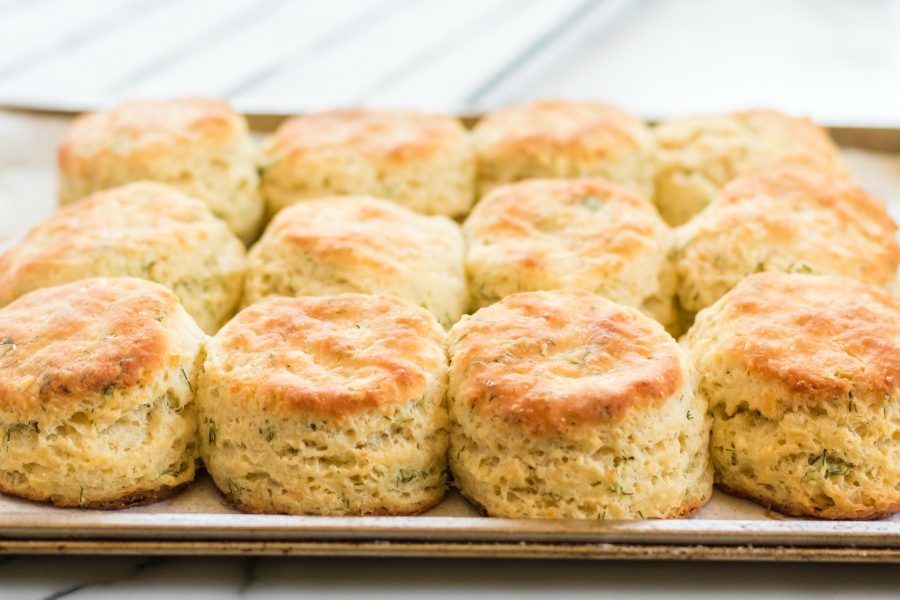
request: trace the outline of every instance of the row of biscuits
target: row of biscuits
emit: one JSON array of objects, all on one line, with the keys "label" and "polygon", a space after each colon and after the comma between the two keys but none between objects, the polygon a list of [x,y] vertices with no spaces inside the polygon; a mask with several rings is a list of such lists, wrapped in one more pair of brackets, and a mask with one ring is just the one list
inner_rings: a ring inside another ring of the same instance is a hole
[{"label": "row of biscuits", "polygon": [[421,213],[464,217],[476,201],[496,187],[525,179],[600,177],[653,201],[669,225],[682,225],[703,208],[723,185],[740,176],[788,168],[848,177],[835,147],[826,132],[808,120],[768,110],[675,119],[653,128],[628,113],[608,105],[586,102],[539,102],[489,113],[469,133],[458,119],[449,116],[399,110],[336,110],[297,116],[286,121],[257,150],[243,118],[220,101],[196,98],[165,101],[137,101],[77,118],[58,150],[60,204],[73,203],[93,192],[144,179],[170,184],[203,201],[246,243],[253,242],[270,216],[299,200],[337,195],[359,194],[387,198]]},{"label": "row of biscuits", "polygon": [[699,316],[680,347],[653,319],[599,296],[576,290],[516,293],[459,321],[447,334],[430,312],[394,296],[355,294],[319,297],[273,297],[244,309],[214,337],[207,338],[170,291],[157,284],[136,278],[94,278],[30,292],[0,311],[0,422],[4,431],[0,456],[0,492],[63,506],[119,508],[166,499],[194,478],[200,456],[220,491],[242,511],[296,514],[415,514],[441,501],[447,486],[447,465],[460,492],[491,516],[598,519],[690,517],[711,499],[713,476],[721,488],[789,514],[836,518],[878,518],[900,509],[900,301],[882,290],[842,277],[759,272],[745,279]]},{"label": "row of biscuits", "polygon": [[727,184],[704,210],[690,222],[671,231],[647,200],[600,178],[529,180],[499,187],[480,201],[461,227],[447,217],[422,215],[386,200],[363,196],[327,197],[300,202],[279,212],[250,252],[203,203],[161,183],[139,182],[100,192],[60,210],[30,231],[23,241],[0,256],[0,307],[31,290],[94,276],[134,276],[161,283],[176,293],[189,313],[211,335],[242,308],[270,296],[317,296],[344,293],[391,293],[429,309],[447,329],[468,311],[487,306],[514,292],[578,288],[639,309],[678,336],[696,315],[753,272],[774,271],[847,276],[885,289],[894,289],[900,256],[895,226],[883,205],[853,183],[829,174],[780,171],[744,177]]}]

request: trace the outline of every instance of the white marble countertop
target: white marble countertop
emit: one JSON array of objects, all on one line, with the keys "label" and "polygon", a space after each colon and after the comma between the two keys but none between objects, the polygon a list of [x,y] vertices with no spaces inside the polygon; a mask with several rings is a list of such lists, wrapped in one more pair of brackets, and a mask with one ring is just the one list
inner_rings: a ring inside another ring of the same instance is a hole
[{"label": "white marble countertop", "polygon": [[[544,77],[503,89],[484,101],[498,103],[547,96],[606,99],[649,117],[760,104],[808,114],[832,124],[900,125],[900,2],[817,0],[741,2],[733,0],[646,0]],[[367,597],[390,598],[639,598],[897,598],[900,593],[900,565],[857,564],[525,561],[521,560],[169,557],[112,557],[0,556],[0,600],[75,598],[348,598]]]},{"label": "white marble countertop", "polygon": [[136,557],[11,557],[0,560],[0,597],[7,600],[180,598],[187,600],[243,598],[256,599],[308,598],[333,599],[369,597],[393,600],[412,598],[433,600],[464,597],[485,598],[592,599],[668,598],[698,600],[709,598],[786,598],[803,599],[842,598],[896,598],[900,587],[900,569],[895,565],[544,561],[401,559]]}]

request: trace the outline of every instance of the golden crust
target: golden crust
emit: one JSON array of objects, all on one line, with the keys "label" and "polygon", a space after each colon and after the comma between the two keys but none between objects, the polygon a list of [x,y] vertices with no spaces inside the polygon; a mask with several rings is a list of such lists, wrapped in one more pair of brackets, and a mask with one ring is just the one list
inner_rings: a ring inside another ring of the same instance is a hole
[{"label": "golden crust", "polygon": [[[688,334],[689,338],[714,336],[717,349],[726,364],[745,364],[751,375],[777,385],[786,393],[773,402],[814,404],[848,396],[851,392],[857,396],[879,397],[897,394],[900,381],[900,300],[877,288],[843,277],[815,276],[771,272],[755,274],[747,278],[709,309],[699,314],[697,323]],[[758,398],[759,405],[749,407],[769,416],[774,413],[766,398]]]},{"label": "golden crust", "polygon": [[598,293],[623,304],[636,306],[659,291],[658,276],[666,260],[669,242],[669,230],[649,201],[602,179],[551,180],[530,180],[497,188],[477,205],[463,226],[468,244],[466,262],[476,306],[485,306],[512,292],[545,290],[571,287]]},{"label": "golden crust", "polygon": [[195,153],[197,147],[214,148],[227,143],[237,135],[246,131],[246,122],[224,102],[205,98],[185,98],[166,101],[133,101],[124,103],[108,111],[84,114],[76,118],[58,150],[58,165],[61,172],[72,177],[83,177],[89,175],[100,155],[120,156],[127,155],[132,162],[138,164],[151,164],[161,159],[174,155]]},{"label": "golden crust", "polygon": [[790,116],[775,110],[752,110],[739,113],[685,117],[664,122],[655,128],[657,174],[655,200],[664,218],[672,225],[681,225],[702,209],[722,186],[741,176],[788,168],[819,172],[828,172],[848,178],[836,146],[826,131],[808,119]]},{"label": "golden crust", "polygon": [[483,195],[497,185],[534,177],[554,177],[567,178],[589,176],[602,176],[647,196],[651,191],[649,160],[652,146],[652,135],[644,122],[630,114],[610,105],[588,102],[543,101],[496,111],[484,117],[473,129],[473,141],[478,162],[479,192]]},{"label": "golden crust", "polygon": [[406,299],[431,311],[446,328],[457,321],[468,305],[468,293],[463,265],[464,241],[459,226],[446,217],[422,215],[388,201],[365,196],[349,196],[309,200],[289,207],[276,215],[260,241],[250,252],[244,288],[244,305],[251,304],[269,296],[328,296],[340,293],[387,293]]},{"label": "golden crust", "polygon": [[482,152],[489,148],[496,153],[500,147],[506,153],[537,155],[552,152],[583,160],[612,157],[619,152],[640,149],[646,145],[649,133],[644,122],[632,115],[611,105],[589,102],[542,101],[500,110],[489,114],[479,121],[473,131],[477,151]]},{"label": "golden crust", "polygon": [[25,295],[0,311],[0,401],[5,407],[26,413],[37,411],[40,405],[66,405],[79,402],[89,406],[104,395],[136,386],[163,367],[168,335],[165,317],[180,308],[177,297],[161,286],[144,280],[128,278],[95,278],[56,287],[40,289]]},{"label": "golden crust", "polygon": [[513,294],[461,321],[450,331],[451,382],[456,398],[487,418],[494,415],[534,435],[557,435],[584,425],[618,422],[629,411],[662,404],[682,386],[684,378],[676,344],[661,327],[636,311],[586,292],[570,290]]},{"label": "golden crust", "polygon": [[[320,263],[353,265],[367,271],[395,277],[406,273],[408,265],[435,246],[445,246],[447,227],[443,226],[444,221],[418,214],[390,202],[366,196],[342,196],[312,200],[295,205],[279,213],[267,228],[263,243],[286,244],[315,256]],[[399,231],[410,231],[404,243],[398,243],[395,236],[385,234]]]},{"label": "golden crust", "polygon": [[156,489],[132,492],[114,499],[92,501],[88,500],[80,501],[61,494],[36,494],[21,493],[18,489],[5,491],[36,502],[47,502],[62,508],[76,507],[95,510],[117,510],[139,506],[144,506],[171,498],[187,486],[189,481],[173,487],[164,485]]},{"label": "golden crust", "polygon": [[900,249],[896,237],[898,229],[888,214],[884,205],[853,183],[832,174],[784,170],[771,173],[750,175],[734,181],[724,187],[709,206],[688,224],[678,230],[676,265],[680,278],[680,296],[682,307],[695,312],[711,304],[741,279],[755,271],[782,271],[847,276],[876,286],[887,287],[893,283],[900,260]]},{"label": "golden crust", "polygon": [[284,415],[299,413],[340,418],[362,411],[403,405],[425,393],[430,374],[446,359],[443,345],[445,334],[432,315],[425,310],[397,297],[385,295],[344,294],[328,297],[272,298],[244,309],[212,339],[207,359],[221,361],[227,366],[230,396],[266,407],[273,412]]},{"label": "golden crust", "polygon": [[387,165],[402,165],[429,157],[440,149],[466,135],[465,130],[459,120],[448,115],[432,114],[416,111],[404,110],[342,109],[296,116],[284,122],[276,131],[265,146],[265,153],[270,162],[286,160],[304,162],[307,155],[328,152],[350,152],[362,154]]},{"label": "golden crust", "polygon": [[213,333],[232,315],[240,297],[245,257],[244,246],[219,219],[215,218],[204,204],[166,185],[143,181],[96,193],[73,205],[62,207],[42,223],[33,228],[23,241],[0,256],[0,307],[32,290],[92,277],[132,276],[155,281],[173,290],[180,298],[184,306],[206,331]]},{"label": "golden crust", "polygon": [[717,480],[715,485],[725,492],[732,495],[750,500],[764,507],[768,510],[773,510],[785,515],[799,517],[804,517],[808,516],[832,520],[874,520],[890,516],[900,510],[900,500],[887,501],[870,504],[859,504],[836,506],[821,508],[810,502],[799,502],[795,504],[780,503],[761,493],[757,493],[735,486],[731,486]]}]

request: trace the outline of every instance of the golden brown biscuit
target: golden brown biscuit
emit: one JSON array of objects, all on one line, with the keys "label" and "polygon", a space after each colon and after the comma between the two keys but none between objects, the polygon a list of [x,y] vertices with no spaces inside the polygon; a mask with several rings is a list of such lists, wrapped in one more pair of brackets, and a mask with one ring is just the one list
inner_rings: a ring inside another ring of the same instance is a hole
[{"label": "golden brown biscuit", "polygon": [[245,512],[304,514],[415,514],[437,503],[444,496],[448,421],[444,400],[447,372],[445,333],[430,313],[404,300],[385,295],[348,294],[330,297],[272,298],[243,310],[211,340],[199,388],[201,454],[218,488]]},{"label": "golden brown biscuit", "polygon": [[402,110],[346,109],[296,116],[282,124],[264,147],[265,161],[261,187],[271,215],[300,200],[337,195],[369,195],[386,198],[421,213],[461,217],[470,209],[474,199],[474,158],[468,133],[458,119],[449,116]]},{"label": "golden brown biscuit", "polygon": [[250,252],[244,290],[244,307],[270,296],[325,296],[343,293],[392,294],[406,299],[431,311],[446,328],[457,321],[468,305],[468,293],[463,266],[464,244],[459,225],[442,216],[424,216],[385,200],[359,196],[316,199],[297,204],[279,213],[270,224],[262,238]]},{"label": "golden brown biscuit", "polygon": [[883,204],[849,181],[829,174],[798,171],[779,171],[774,173],[752,175],[734,181],[723,188],[708,207],[676,232],[675,264],[678,275],[680,304],[692,314],[712,304],[745,277],[755,272],[776,271],[846,276],[880,287],[893,287],[900,262],[900,247],[896,241],[897,229]]},{"label": "golden brown biscuit", "polygon": [[630,114],[610,105],[588,102],[543,101],[496,111],[485,116],[472,130],[477,159],[479,196],[484,196],[497,186],[531,178],[556,178],[601,177],[648,198],[653,194],[652,136],[646,124]]},{"label": "golden brown biscuit", "polygon": [[257,151],[248,131],[246,120],[222,101],[200,98],[186,98],[166,101],[131,101],[110,110],[82,115],[76,119],[63,140],[58,152],[60,205],[76,202],[94,192],[145,179],[172,185],[188,195],[202,200],[246,243],[255,240],[262,226],[263,204],[258,192]]},{"label": "golden brown biscuit", "polygon": [[118,508],[161,500],[195,477],[197,419],[193,397],[203,356],[204,335],[171,292],[157,284],[134,278],[96,278],[30,292],[0,311],[0,431],[3,435],[0,456],[0,491],[61,506],[79,506],[89,508]]},{"label": "golden brown biscuit", "polygon": [[789,168],[817,172],[829,172],[844,177],[848,176],[835,146],[826,131],[808,119],[789,116],[774,110],[753,110],[739,113],[679,118],[662,123],[654,129],[657,149],[657,168],[655,201],[664,219],[672,226],[684,224],[707,205],[722,186],[739,177]]},{"label": "golden brown biscuit", "polygon": [[240,298],[244,272],[245,252],[243,245],[221,220],[214,217],[202,202],[188,197],[173,188],[153,182],[138,182],[95,194],[74,205],[63,207],[29,232],[23,241],[0,256],[0,307],[32,290],[92,277],[132,276],[154,281],[174,291],[188,312],[206,332],[213,333],[233,315]]},{"label": "golden brown biscuit", "polygon": [[514,292],[571,288],[593,292],[625,305],[639,307],[668,326],[677,322],[673,309],[674,285],[668,254],[671,244],[671,231],[648,200],[600,179],[552,180],[529,180],[497,188],[478,204],[463,226],[467,244],[466,266],[474,308],[487,306]]},{"label": "golden brown biscuit", "polygon": [[450,464],[460,491],[492,516],[540,518],[666,518],[690,516],[710,499],[712,482],[708,453],[709,425],[705,402],[695,393],[696,375],[687,355],[658,324],[634,310],[580,290],[513,294],[459,322],[449,332],[450,374],[449,398],[451,419]]},{"label": "golden brown biscuit", "polygon": [[832,519],[862,519],[882,517],[900,509],[900,302],[884,291],[851,279],[770,272],[750,275],[712,306],[700,312],[685,341],[700,374],[700,393],[708,400],[713,419],[711,450],[717,483],[725,489],[790,515],[807,515]]}]

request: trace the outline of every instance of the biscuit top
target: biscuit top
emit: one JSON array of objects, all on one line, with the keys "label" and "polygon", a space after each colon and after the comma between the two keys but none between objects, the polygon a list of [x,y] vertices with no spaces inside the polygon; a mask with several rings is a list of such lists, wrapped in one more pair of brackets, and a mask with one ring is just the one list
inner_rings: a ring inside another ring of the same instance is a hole
[{"label": "biscuit top", "polygon": [[264,151],[270,163],[283,159],[300,160],[333,154],[339,156],[343,153],[350,152],[391,164],[404,164],[429,157],[449,144],[456,144],[467,135],[460,121],[452,116],[404,110],[342,109],[296,116],[284,122],[269,139]]},{"label": "biscuit top", "polygon": [[198,246],[213,243],[230,245],[229,254],[244,255],[243,245],[231,233],[223,222],[213,216],[206,205],[168,186],[151,182],[137,182],[91,195],[80,202],[60,208],[45,221],[32,229],[23,241],[0,256],[0,307],[23,293],[39,287],[51,276],[63,278],[86,268],[86,262],[98,260],[100,256],[116,256],[124,272],[126,262],[137,256],[148,279],[152,280],[157,257],[166,248],[176,249],[181,253],[190,252]]},{"label": "biscuit top", "polygon": [[750,408],[768,416],[776,413],[777,408],[797,403],[815,403],[873,396],[880,400],[883,396],[896,394],[900,385],[900,300],[877,288],[847,278],[770,272],[751,275],[712,306],[699,314],[695,325],[688,334],[688,343],[695,346],[701,339],[713,344],[717,362],[746,368],[758,381],[774,383],[782,393],[760,394],[752,398]]},{"label": "biscuit top", "polygon": [[638,312],[586,292],[568,291],[515,293],[459,322],[450,330],[451,385],[456,401],[470,407],[486,418],[497,416],[507,423],[536,435],[560,435],[576,427],[619,422],[629,411],[661,406],[682,387],[685,378],[680,348],[661,326]]},{"label": "biscuit top", "polygon": [[[445,217],[421,215],[389,201],[366,196],[338,196],[300,202],[279,212],[270,224],[252,256],[261,252],[267,245],[275,243],[289,246],[298,251],[310,254],[321,264],[352,266],[386,274],[415,276],[409,272],[410,265],[420,264],[422,257],[435,247],[446,247],[454,234],[458,237],[458,226]],[[403,243],[397,243],[397,231],[402,232]]]},{"label": "biscuit top", "polygon": [[594,179],[572,179],[527,180],[495,189],[478,204],[464,224],[464,232],[471,245],[487,252],[512,257],[520,269],[552,270],[555,264],[592,272],[600,277],[629,268],[636,256],[662,243],[669,230],[652,204],[642,197],[598,178]]},{"label": "biscuit top", "polygon": [[688,117],[670,120],[659,125],[654,130],[658,150],[661,176],[671,171],[700,171],[721,186],[736,176],[786,167],[803,168],[846,175],[835,145],[825,130],[806,118],[793,117],[775,110],[754,110],[728,114]]},{"label": "biscuit top", "polygon": [[795,171],[780,171],[769,174],[756,174],[734,181],[721,190],[709,207],[684,229],[693,245],[715,244],[720,252],[740,242],[753,247],[763,245],[787,251],[799,265],[792,268],[796,271],[814,271],[813,265],[820,265],[827,273],[849,275],[875,285],[886,285],[894,279],[900,260],[900,249],[896,237],[898,229],[881,202],[868,195],[863,189],[844,179],[830,174]]},{"label": "biscuit top", "polygon": [[246,134],[248,129],[245,119],[233,111],[226,102],[202,98],[185,98],[162,101],[133,101],[124,103],[107,111],[85,114],[76,118],[66,135],[58,151],[58,163],[62,171],[74,174],[81,168],[86,168],[81,162],[99,154],[110,154],[130,157],[135,160],[148,159],[176,149],[189,152],[196,148],[214,148],[230,143],[236,136]]},{"label": "biscuit top", "polygon": [[388,295],[343,294],[327,297],[272,298],[244,309],[210,341],[206,371],[224,372],[230,396],[245,400],[248,410],[267,410],[285,415],[301,413],[317,417],[342,417],[373,410],[391,414],[394,408],[423,397],[431,380],[446,369],[445,332],[429,312],[407,301]]},{"label": "biscuit top", "polygon": [[57,407],[96,406],[103,398],[121,390],[128,390],[149,380],[158,369],[171,367],[166,355],[171,335],[169,321],[181,309],[177,296],[158,284],[135,278],[93,278],[57,287],[43,288],[29,293],[0,310],[0,410],[28,414]]},{"label": "biscuit top", "polygon": [[586,102],[543,101],[496,111],[484,117],[473,129],[473,139],[477,150],[482,153],[491,148],[502,148],[504,152],[528,154],[541,154],[552,151],[587,160],[614,156],[619,152],[643,148],[651,142],[652,137],[646,123],[626,112],[606,104]]}]

